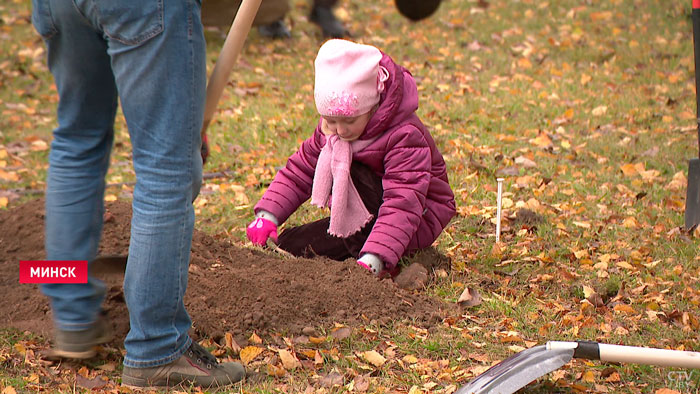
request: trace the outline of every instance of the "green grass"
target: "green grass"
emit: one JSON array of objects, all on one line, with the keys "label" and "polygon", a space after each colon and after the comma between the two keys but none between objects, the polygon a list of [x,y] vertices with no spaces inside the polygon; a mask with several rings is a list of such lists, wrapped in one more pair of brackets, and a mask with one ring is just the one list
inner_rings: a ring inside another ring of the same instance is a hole
[{"label": "green grass", "polygon": [[[348,392],[353,376],[369,374],[369,392],[451,392],[486,366],[524,347],[554,339],[585,339],[639,346],[649,345],[700,351],[697,339],[700,300],[699,237],[682,231],[688,159],[697,155],[693,52],[689,3],[658,0],[587,2],[568,0],[553,2],[492,2],[484,9],[475,1],[446,1],[431,19],[411,24],[394,11],[392,2],[363,0],[341,5],[347,26],[361,42],[374,44],[411,70],[419,84],[420,114],[444,154],[460,212],[435,245],[453,260],[449,276],[435,281],[425,292],[454,303],[466,285],[481,292],[483,303],[446,322],[441,329],[425,333],[402,321],[387,328],[367,327],[345,340],[310,346],[323,352],[324,366],[315,372],[297,369],[282,377],[266,376],[264,362],[253,365],[264,373],[261,381],[236,386],[236,392],[304,392],[308,386],[330,393]],[[322,41],[317,28],[307,21],[307,2],[295,2],[287,20],[293,21],[291,41],[269,41],[252,32],[208,132],[213,153],[204,172],[226,172],[230,176],[208,179],[196,204],[198,230],[226,234],[236,243],[245,244],[244,227],[252,217],[251,208],[289,156],[311,132],[317,120],[313,102],[313,58]],[[43,190],[56,101],[41,42],[29,23],[30,1],[14,0],[0,4],[0,107],[0,189],[9,197],[9,208],[35,196],[27,190]],[[531,386],[533,392],[574,392],[578,389],[626,393],[651,392],[664,387],[692,393],[700,388],[700,374],[679,377],[673,369],[630,365],[614,366],[621,381],[610,381],[605,365],[577,361]],[[15,343],[38,349],[46,340],[4,330],[0,335],[0,390],[11,386],[19,392],[32,389],[26,378],[41,368],[25,362]],[[512,218],[520,207],[535,211],[541,220],[532,226],[506,222],[501,253],[494,253],[495,176],[505,170],[504,192],[513,205],[504,208],[504,215]],[[126,126],[120,114],[108,183],[134,181]],[[593,288],[607,302],[619,294],[632,311],[616,311],[613,306],[585,310],[583,285]],[[211,71],[223,43],[223,33],[208,30],[208,66]],[[396,354],[382,368],[371,367],[356,354],[376,349],[383,354]],[[344,387],[320,388],[318,378],[334,370],[345,376]],[[295,225],[321,216],[319,211],[304,205],[288,222]],[[108,194],[128,197],[130,186],[108,188]],[[503,341],[505,333],[517,333],[522,340]],[[48,391],[73,391],[73,387],[48,386]],[[411,364],[398,361],[409,354],[420,361]],[[593,373],[594,382],[580,379],[587,370]],[[120,367],[106,376],[117,383]],[[522,166],[523,158],[536,163],[534,167]],[[118,361],[117,348],[109,356]]]}]

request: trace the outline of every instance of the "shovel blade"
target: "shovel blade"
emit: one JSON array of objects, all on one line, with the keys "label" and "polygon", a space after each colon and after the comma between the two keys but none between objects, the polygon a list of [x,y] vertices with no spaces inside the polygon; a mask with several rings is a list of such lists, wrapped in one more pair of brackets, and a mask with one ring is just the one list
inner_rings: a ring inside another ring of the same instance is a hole
[{"label": "shovel blade", "polygon": [[686,230],[689,230],[700,223],[700,157],[689,160],[688,180],[687,189],[685,217],[685,226]]},{"label": "shovel blade", "polygon": [[559,368],[573,359],[574,348],[547,349],[545,345],[539,345],[515,354],[490,368],[467,384],[461,387],[455,394],[511,394],[540,377]]},{"label": "shovel blade", "polygon": [[90,267],[91,271],[91,275],[99,276],[115,274],[118,275],[123,275],[125,272],[128,256],[124,255],[109,255],[107,256],[100,256],[95,259]]}]

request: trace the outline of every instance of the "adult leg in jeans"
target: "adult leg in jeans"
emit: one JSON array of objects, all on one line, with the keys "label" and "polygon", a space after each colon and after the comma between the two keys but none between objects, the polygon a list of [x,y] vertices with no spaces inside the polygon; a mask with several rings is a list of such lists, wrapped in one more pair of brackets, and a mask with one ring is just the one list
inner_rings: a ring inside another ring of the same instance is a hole
[{"label": "adult leg in jeans", "polygon": [[[47,44],[49,68],[54,77],[59,97],[57,116],[59,126],[54,130],[49,160],[45,206],[45,248],[48,260],[94,260],[101,235],[103,211],[104,178],[107,171],[113,138],[113,126],[117,105],[117,92],[104,42],[83,21],[70,2],[35,0],[33,4],[33,23]],[[101,281],[89,275],[88,284],[46,284],[41,286],[42,292],[50,298],[55,326],[58,332],[76,332],[80,335],[95,326],[105,289]],[[90,356],[89,346],[76,354]]]},{"label": "adult leg in jeans", "polygon": [[[164,2],[160,0],[34,0],[33,22],[48,44],[50,68],[55,77],[59,93],[59,124],[52,147],[47,202],[47,248],[50,258],[78,258],[91,260],[95,255],[102,223],[102,196],[113,136],[112,127],[119,92],[131,139],[134,166],[137,178],[134,194],[130,249],[124,284],[131,329],[125,341],[126,351],[122,380],[125,384],[139,387],[175,385],[184,382],[205,386],[230,384],[244,377],[244,368],[238,363],[219,364],[211,354],[190,339],[187,333],[191,325],[184,303],[194,218],[192,203],[201,183],[200,129],[202,124],[205,87],[205,47],[198,0]],[[81,286],[46,286],[42,289],[51,298],[61,341],[70,338],[72,347],[61,356],[85,358],[91,353],[73,349],[97,342],[98,336],[65,335],[85,327],[100,327],[94,322],[104,291],[96,282]]]},{"label": "adult leg in jeans", "polygon": [[[36,27],[46,39],[49,55],[49,66],[55,78],[60,100],[58,111],[59,126],[54,133],[47,191],[46,247],[48,259],[94,259],[102,226],[104,183],[113,137],[113,124],[119,92],[132,141],[134,164],[138,181],[135,190],[129,262],[125,278],[125,292],[130,313],[131,331],[126,340],[127,355],[124,364],[149,366],[172,361],[185,352],[191,341],[187,335],[190,321],[183,304],[194,217],[191,202],[199,186],[201,167],[199,149],[205,86],[204,41],[196,3],[192,0],[173,3],[164,8],[160,0],[85,1],[36,0],[34,13]],[[46,285],[41,288],[51,299],[58,330],[77,331],[93,326],[105,291],[101,283],[92,278],[87,285]]]},{"label": "adult leg in jeans", "polygon": [[192,342],[187,333],[192,324],[184,304],[194,219],[192,201],[199,187],[202,163],[199,151],[206,81],[205,58],[205,44],[200,17],[199,3],[195,0],[170,1],[152,0],[97,0],[91,18],[96,19],[108,38],[108,50],[131,140],[134,166],[137,182],[134,190],[129,257],[124,282],[125,296],[130,317],[130,330],[125,341],[125,366],[136,368],[155,367],[173,362],[186,352]]}]

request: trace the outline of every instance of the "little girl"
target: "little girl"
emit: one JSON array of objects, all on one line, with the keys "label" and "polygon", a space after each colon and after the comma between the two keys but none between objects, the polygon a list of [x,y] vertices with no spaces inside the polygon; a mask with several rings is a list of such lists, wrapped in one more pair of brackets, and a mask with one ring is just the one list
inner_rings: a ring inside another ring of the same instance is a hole
[{"label": "little girl", "polygon": [[[315,101],[320,119],[315,131],[288,160],[254,208],[256,217],[246,230],[249,240],[261,246],[270,238],[278,242],[280,248],[300,257],[324,256],[340,261],[353,257],[363,267],[376,274],[394,272],[400,257],[432,245],[456,212],[454,196],[448,182],[445,163],[432,138],[416,114],[418,103],[417,87],[411,73],[375,47],[333,38],[322,45],[315,60]],[[330,208],[330,217],[286,230],[277,237],[277,226],[284,222],[309,196],[313,205]]]}]

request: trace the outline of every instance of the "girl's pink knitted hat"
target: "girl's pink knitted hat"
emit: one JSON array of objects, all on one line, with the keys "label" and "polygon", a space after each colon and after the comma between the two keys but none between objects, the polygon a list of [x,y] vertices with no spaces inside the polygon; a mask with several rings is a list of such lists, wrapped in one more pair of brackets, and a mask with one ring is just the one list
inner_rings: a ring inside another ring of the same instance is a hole
[{"label": "girl's pink knitted hat", "polygon": [[367,113],[379,102],[380,94],[384,89],[384,81],[389,78],[387,70],[379,64],[382,54],[377,48],[340,39],[332,39],[323,44],[319,50],[315,62],[315,100],[318,112],[323,116],[334,116],[353,117]]}]

